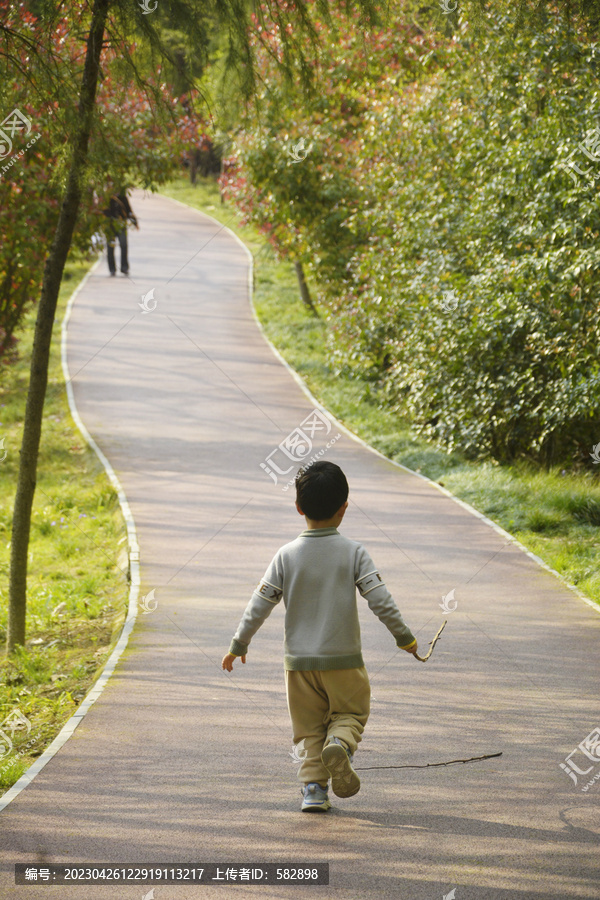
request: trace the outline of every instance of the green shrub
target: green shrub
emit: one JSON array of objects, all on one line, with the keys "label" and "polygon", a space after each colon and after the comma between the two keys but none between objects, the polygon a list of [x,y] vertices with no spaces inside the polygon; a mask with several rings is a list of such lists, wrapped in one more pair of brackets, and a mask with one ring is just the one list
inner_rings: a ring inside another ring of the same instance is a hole
[{"label": "green shrub", "polygon": [[585,47],[558,17],[548,19],[544,31],[524,27],[517,37],[510,14],[491,19],[480,31],[464,28],[446,72],[373,113],[379,153],[370,173],[377,204],[365,213],[371,224],[371,249],[354,257],[354,294],[335,304],[332,355],[339,369],[362,358],[364,369],[380,379],[385,400],[412,418],[418,431],[448,449],[457,449],[474,459],[490,456],[502,462],[526,458],[548,465],[568,458],[590,465],[589,450],[600,438],[600,251],[598,245],[600,217],[593,185],[562,165],[574,150],[573,160],[600,177],[598,137],[586,145],[599,161],[591,164],[579,146],[600,118],[594,47]]}]

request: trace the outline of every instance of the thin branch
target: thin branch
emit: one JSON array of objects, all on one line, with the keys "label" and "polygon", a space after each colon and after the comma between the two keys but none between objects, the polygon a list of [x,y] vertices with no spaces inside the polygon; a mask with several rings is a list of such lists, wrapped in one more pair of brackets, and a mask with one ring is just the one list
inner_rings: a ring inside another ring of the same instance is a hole
[{"label": "thin branch", "polygon": [[496,753],[483,755],[464,759],[460,759],[437,763],[430,763],[423,765],[410,765],[386,766],[352,767],[357,771],[371,770],[376,769],[394,769],[415,768],[420,769],[432,767],[443,767],[460,763],[464,764],[471,762],[485,760],[499,757],[503,755],[502,751]]}]

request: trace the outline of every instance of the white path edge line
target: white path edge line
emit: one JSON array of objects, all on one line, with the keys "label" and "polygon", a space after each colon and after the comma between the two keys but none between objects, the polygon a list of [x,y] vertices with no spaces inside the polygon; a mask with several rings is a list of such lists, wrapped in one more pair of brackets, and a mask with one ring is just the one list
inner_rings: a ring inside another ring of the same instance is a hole
[{"label": "white path edge line", "polygon": [[267,336],[265,331],[256,313],[253,301],[253,273],[254,261],[251,251],[230,228],[207,214],[170,197],[166,198],[211,220],[220,226],[220,230],[226,230],[247,254],[249,261],[248,284],[248,297],[253,316],[261,334],[273,353],[294,379],[311,402],[334,422],[337,428],[341,430],[349,437],[388,463],[409,473],[424,481],[449,498],[490,527],[518,548],[541,567],[553,575],[565,586],[576,594],[578,598],[600,614],[600,605],[586,596],[579,588],[572,584],[514,537],[495,522],[464,501],[458,498],[438,483],[402,464],[388,458],[350,430],[335,418],[332,413],[323,406],[311,392],[301,377],[284,358]]},{"label": "white path edge line", "polygon": [[139,548],[135,523],[125,493],[111,464],[89,433],[80,417],[76,406],[67,363],[67,330],[73,305],[78,295],[101,262],[101,257],[86,274],[69,299],[61,327],[61,360],[70,411],[73,419],[87,444],[93,449],[103,466],[110,481],[117,493],[127,530],[129,549],[130,575],[130,586],[127,616],[119,638],[99,677],[86,695],[75,713],[69,718],[56,737],[41,755],[7,792],[0,799],[0,812],[26,787],[27,787],[72,735],[86,714],[102,693],[121,655],[127,644],[137,616],[137,604],[140,582]]}]

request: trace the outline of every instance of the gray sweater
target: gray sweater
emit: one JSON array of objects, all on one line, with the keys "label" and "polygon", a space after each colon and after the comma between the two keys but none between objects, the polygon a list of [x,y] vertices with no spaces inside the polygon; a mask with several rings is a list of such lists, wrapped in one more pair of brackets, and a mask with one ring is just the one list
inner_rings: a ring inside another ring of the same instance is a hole
[{"label": "gray sweater", "polygon": [[356,587],[366,600],[370,608],[396,639],[397,646],[403,648],[412,644],[415,640],[365,548],[359,543],[343,536],[333,527],[303,531],[294,541],[283,546],[274,557],[263,578],[253,593],[230,646],[230,653],[238,656],[246,654],[251,639],[282,598],[285,606],[284,667],[288,670],[321,670],[363,667]]}]

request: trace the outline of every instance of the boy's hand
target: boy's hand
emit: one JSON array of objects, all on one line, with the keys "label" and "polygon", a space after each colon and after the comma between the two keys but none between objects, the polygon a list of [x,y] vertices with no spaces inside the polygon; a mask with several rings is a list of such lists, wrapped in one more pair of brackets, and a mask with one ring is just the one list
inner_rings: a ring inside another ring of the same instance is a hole
[{"label": "boy's hand", "polygon": [[[222,661],[222,668],[230,672],[232,671],[234,661],[237,657],[233,654],[227,653],[224,657]],[[245,664],[247,656],[243,655],[240,657],[243,664]]]},{"label": "boy's hand", "polygon": [[416,652],[417,654],[418,646],[416,639],[413,643],[407,646],[402,648],[404,650],[409,653],[413,654],[413,656]]}]

